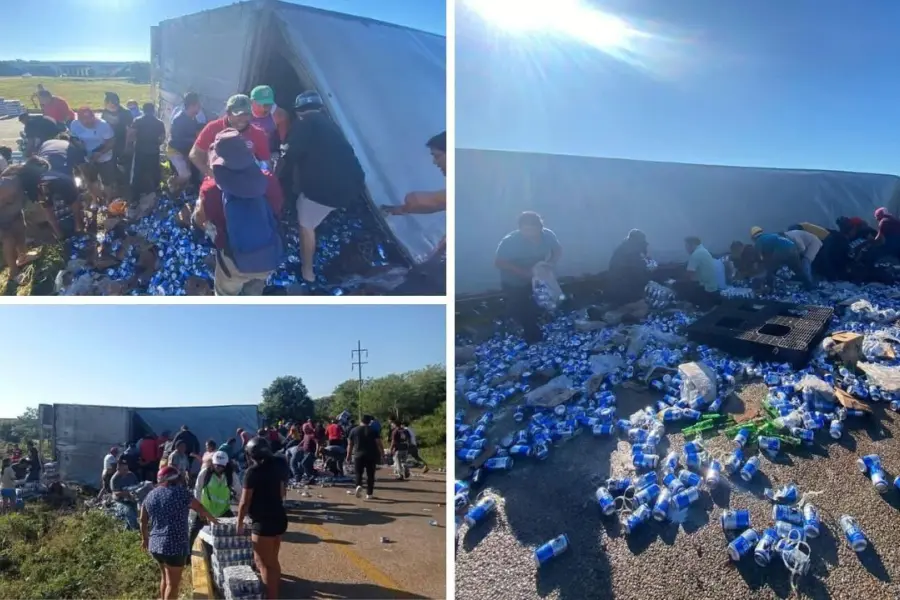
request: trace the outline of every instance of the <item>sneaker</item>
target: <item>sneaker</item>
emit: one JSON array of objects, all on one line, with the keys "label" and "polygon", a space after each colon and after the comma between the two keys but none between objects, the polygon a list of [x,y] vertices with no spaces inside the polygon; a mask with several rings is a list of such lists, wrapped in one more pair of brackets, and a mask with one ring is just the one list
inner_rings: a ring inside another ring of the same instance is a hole
[{"label": "sneaker", "polygon": [[422,471],[423,474],[428,473],[430,469],[429,468],[428,466],[425,466]]},{"label": "sneaker", "polygon": [[354,493],[357,498],[360,498],[362,495],[363,489],[361,486],[357,486]]},{"label": "sneaker", "polygon": [[374,495],[366,494],[366,500],[370,500],[374,499]]}]

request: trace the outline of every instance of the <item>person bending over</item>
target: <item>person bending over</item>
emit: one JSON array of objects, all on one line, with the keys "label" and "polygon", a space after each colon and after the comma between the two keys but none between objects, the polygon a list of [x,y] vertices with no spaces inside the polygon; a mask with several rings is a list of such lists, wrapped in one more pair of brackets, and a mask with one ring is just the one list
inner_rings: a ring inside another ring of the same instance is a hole
[{"label": "person bending over", "polygon": [[302,277],[308,284],[315,281],[316,230],[332,212],[361,205],[365,192],[365,175],[352,147],[336,124],[325,111],[323,99],[315,92],[304,92],[295,99],[294,107],[296,118],[281,149],[283,154],[276,171],[285,189],[296,195],[296,207],[301,239],[300,251]]},{"label": "person bending over", "polygon": [[555,268],[562,255],[562,248],[554,232],[544,227],[543,219],[536,212],[526,211],[519,216],[518,229],[506,235],[499,243],[495,257],[495,265],[500,272],[501,286],[504,293],[508,315],[523,327],[525,342],[531,344],[538,342],[542,339],[542,332],[539,324],[540,310],[534,299],[532,284],[533,268],[540,263],[547,263]]},{"label": "person bending over", "polygon": [[616,307],[635,302],[644,298],[644,289],[650,280],[650,276],[646,262],[649,246],[644,232],[638,229],[632,229],[627,236],[614,251],[610,260],[608,272],[609,283],[603,297]]}]

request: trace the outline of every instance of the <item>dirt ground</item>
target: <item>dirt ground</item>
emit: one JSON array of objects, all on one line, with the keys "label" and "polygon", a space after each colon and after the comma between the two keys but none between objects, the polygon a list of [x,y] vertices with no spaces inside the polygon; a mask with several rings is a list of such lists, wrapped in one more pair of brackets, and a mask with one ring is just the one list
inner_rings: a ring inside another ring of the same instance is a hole
[{"label": "dirt ground", "polygon": [[[403,482],[393,481],[387,468],[377,471],[375,499],[367,501],[347,494],[348,486],[309,489],[310,497],[301,497],[298,491],[290,491],[287,499],[300,501],[300,509],[289,508],[290,524],[281,549],[283,580],[281,595],[285,598],[345,598],[349,599],[406,598],[441,598],[446,596],[446,479],[444,474],[431,473]],[[429,525],[432,520],[437,521],[437,526]]]},{"label": "dirt ground", "polygon": [[[819,508],[823,533],[809,543],[812,554],[810,573],[799,580],[798,598],[892,600],[900,598],[900,494],[894,487],[882,497],[856,468],[856,457],[877,452],[891,479],[900,473],[900,418],[879,403],[871,420],[860,420],[837,442],[821,431],[813,448],[781,454],[775,462],[763,458],[760,472],[749,485],[733,478],[712,494],[705,490],[690,510],[687,522],[680,524],[650,522],[626,538],[616,517],[602,517],[592,494],[609,477],[631,476],[630,444],[616,437],[594,438],[588,432],[552,449],[546,462],[518,461],[511,472],[488,476],[485,488],[503,498],[494,517],[470,530],[462,528],[456,552],[456,597],[464,600],[509,598],[689,600],[792,598],[788,571],[780,562],[761,569],[749,556],[736,565],[726,555],[727,538],[717,522],[724,508],[751,510],[751,525],[759,531],[772,525],[772,505],[763,497],[762,489],[794,482],[802,492],[822,492],[811,500]],[[851,551],[837,523],[839,516],[846,513],[857,518],[871,545],[859,555]],[[539,569],[533,561],[533,548],[565,532],[570,542],[567,552]],[[656,398],[647,392],[618,392],[619,415],[627,415]],[[742,389],[736,411],[758,403],[767,391],[761,384]],[[672,425],[658,454],[681,449],[684,439]],[[716,458],[724,457],[733,444],[723,436],[711,440],[709,449]],[[510,411],[502,411],[502,419],[488,435],[495,438],[514,428]]]}]

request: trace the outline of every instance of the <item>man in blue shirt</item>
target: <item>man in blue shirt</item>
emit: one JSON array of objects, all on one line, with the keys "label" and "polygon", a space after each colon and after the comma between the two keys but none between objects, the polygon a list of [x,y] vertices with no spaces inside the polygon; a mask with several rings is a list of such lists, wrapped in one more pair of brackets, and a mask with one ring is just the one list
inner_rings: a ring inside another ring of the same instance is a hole
[{"label": "man in blue shirt", "polygon": [[764,233],[761,227],[752,227],[751,232],[751,237],[766,269],[766,282],[769,287],[773,287],[775,275],[782,266],[788,267],[802,282],[807,290],[815,288],[813,282],[806,274],[802,266],[800,251],[793,241],[776,233]]},{"label": "man in blue shirt", "polygon": [[518,322],[523,328],[525,341],[530,344],[538,342],[542,339],[542,332],[539,324],[540,310],[533,298],[532,281],[533,268],[540,263],[547,263],[555,267],[561,256],[562,248],[554,232],[544,227],[541,217],[535,212],[527,211],[520,215],[518,229],[506,235],[498,246],[495,258],[495,266],[500,270],[501,286],[505,295],[509,316]]}]

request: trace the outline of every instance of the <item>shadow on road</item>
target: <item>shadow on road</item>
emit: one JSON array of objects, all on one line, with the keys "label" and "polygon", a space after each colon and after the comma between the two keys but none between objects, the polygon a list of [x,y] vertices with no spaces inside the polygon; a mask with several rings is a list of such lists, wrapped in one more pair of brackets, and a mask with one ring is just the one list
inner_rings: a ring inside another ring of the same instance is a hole
[{"label": "shadow on road", "polygon": [[413,600],[423,599],[427,597],[419,595],[366,583],[344,583],[304,580],[288,575],[282,575],[281,596],[285,598],[317,598],[367,600],[396,599],[401,600]]}]

